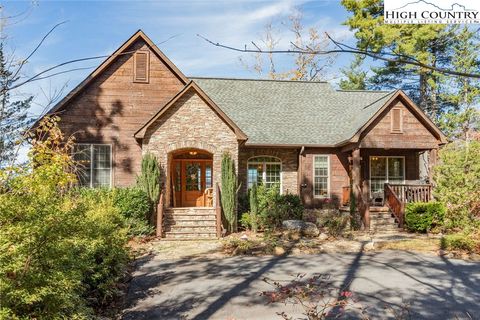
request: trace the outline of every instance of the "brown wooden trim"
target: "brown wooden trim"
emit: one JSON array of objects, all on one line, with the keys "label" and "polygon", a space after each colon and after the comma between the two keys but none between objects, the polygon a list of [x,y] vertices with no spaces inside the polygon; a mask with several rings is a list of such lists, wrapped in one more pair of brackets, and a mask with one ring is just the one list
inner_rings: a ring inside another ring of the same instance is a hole
[{"label": "brown wooden trim", "polygon": [[246,134],[215,104],[201,89],[197,84],[192,81],[190,81],[183,89],[168,102],[147,122],[143,125],[135,132],[134,137],[138,139],[143,139],[146,132],[148,128],[170,108],[187,92],[191,89],[195,90],[195,91],[219,116],[234,132],[239,140],[246,140],[247,138]]}]

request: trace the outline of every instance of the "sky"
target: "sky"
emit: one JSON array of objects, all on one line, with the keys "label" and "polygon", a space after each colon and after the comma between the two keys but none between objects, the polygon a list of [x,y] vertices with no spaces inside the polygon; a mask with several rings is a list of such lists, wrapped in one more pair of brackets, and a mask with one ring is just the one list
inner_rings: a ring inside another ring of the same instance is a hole
[{"label": "sky", "polygon": [[[17,59],[25,58],[35,47],[52,27],[58,23],[65,22],[55,29],[30,59],[22,74],[26,78],[57,64],[74,59],[110,54],[139,29],[143,30],[186,76],[202,76],[255,78],[259,76],[245,68],[239,58],[252,62],[253,56],[216,47],[202,40],[197,33],[214,41],[238,47],[243,47],[260,38],[266,25],[272,23],[280,38],[279,48],[287,48],[292,37],[280,23],[301,9],[305,27],[314,27],[323,32],[327,32],[343,42],[353,43],[353,33],[341,24],[347,17],[347,13],[338,0],[285,0],[267,1],[251,0],[233,1],[207,0],[127,1],[2,1],[2,17],[11,17],[2,28],[2,36],[6,37],[7,51],[14,54]],[[67,65],[62,70],[85,68],[31,83],[14,94],[18,96],[35,95],[34,102],[30,112],[32,117],[38,117],[52,99],[66,94],[87,76],[103,59]],[[333,82],[338,81],[339,69],[349,63],[350,56],[339,56],[326,77]],[[285,67],[291,62],[291,57],[284,56],[279,59],[279,65]]]}]

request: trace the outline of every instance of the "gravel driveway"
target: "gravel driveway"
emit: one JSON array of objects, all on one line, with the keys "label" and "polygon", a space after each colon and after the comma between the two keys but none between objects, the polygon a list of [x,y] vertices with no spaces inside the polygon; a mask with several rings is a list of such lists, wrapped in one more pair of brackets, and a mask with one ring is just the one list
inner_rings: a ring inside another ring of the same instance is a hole
[{"label": "gravel driveway", "polygon": [[402,305],[409,305],[410,319],[480,319],[480,263],[451,259],[443,257],[400,251],[383,251],[368,253],[362,252],[351,254],[326,254],[271,257],[249,257],[241,256],[224,258],[218,257],[165,259],[165,256],[151,255],[140,259],[127,296],[128,308],[123,311],[123,320],[144,319],[282,319],[275,313],[285,311],[295,318],[302,315],[301,307],[281,304],[267,304],[264,297],[259,296],[259,292],[273,288],[262,280],[266,277],[279,280],[287,280],[297,273],[318,274],[328,274],[337,288],[343,288],[353,291],[362,306],[367,307],[367,312],[371,319],[394,319],[393,310],[399,311]]}]

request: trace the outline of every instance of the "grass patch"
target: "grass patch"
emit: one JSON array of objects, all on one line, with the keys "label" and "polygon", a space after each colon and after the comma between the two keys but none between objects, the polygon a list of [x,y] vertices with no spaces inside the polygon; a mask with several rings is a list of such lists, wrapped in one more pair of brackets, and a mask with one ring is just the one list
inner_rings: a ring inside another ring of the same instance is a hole
[{"label": "grass patch", "polygon": [[407,240],[392,241],[384,242],[380,242],[376,244],[376,248],[380,250],[394,250],[415,251],[428,252],[437,251],[441,249],[441,239],[409,239]]}]

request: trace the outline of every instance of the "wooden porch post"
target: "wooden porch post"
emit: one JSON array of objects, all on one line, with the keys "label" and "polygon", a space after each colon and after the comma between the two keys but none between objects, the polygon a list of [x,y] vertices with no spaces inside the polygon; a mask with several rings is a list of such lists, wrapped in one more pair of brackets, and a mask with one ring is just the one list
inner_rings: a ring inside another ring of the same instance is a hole
[{"label": "wooden porch post", "polygon": [[163,224],[164,198],[164,194],[162,191],[160,194],[159,202],[157,208],[156,230],[156,236],[160,238],[163,236]]},{"label": "wooden porch post", "polygon": [[[363,206],[362,202],[361,183],[361,164],[360,149],[357,148],[352,151],[352,191],[356,205],[356,209],[362,218],[363,216],[361,209]],[[358,219],[354,219],[357,221],[358,223]]]},{"label": "wooden porch post", "polygon": [[429,150],[428,163],[428,173],[429,183],[432,184],[433,184],[433,169],[436,164],[437,160],[437,149],[431,149]]},{"label": "wooden porch post", "polygon": [[364,212],[363,212],[362,216],[364,225],[366,230],[369,231],[370,229],[370,213],[369,194],[368,195],[369,188],[369,184],[367,180],[363,180],[362,187],[362,201],[363,203],[362,208]]}]

